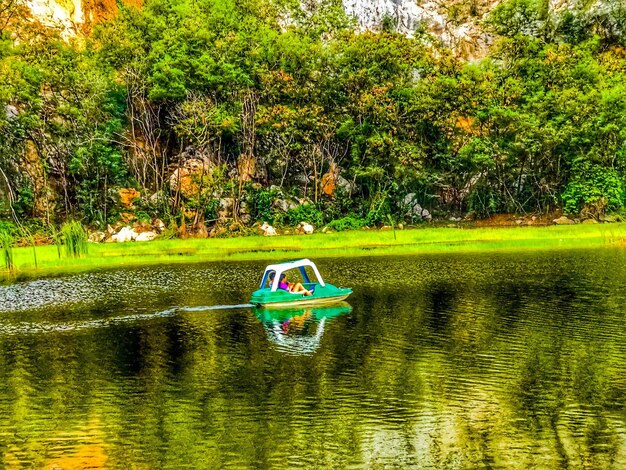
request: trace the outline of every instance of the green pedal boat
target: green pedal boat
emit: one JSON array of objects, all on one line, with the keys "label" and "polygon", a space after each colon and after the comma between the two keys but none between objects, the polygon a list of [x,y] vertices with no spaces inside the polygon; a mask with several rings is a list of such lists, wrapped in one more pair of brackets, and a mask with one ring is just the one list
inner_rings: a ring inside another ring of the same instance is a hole
[{"label": "green pedal boat", "polygon": [[[353,291],[349,288],[338,287],[324,282],[315,264],[307,258],[295,261],[273,264],[266,267],[261,283],[260,288],[252,293],[250,303],[261,308],[280,308],[311,305],[333,304],[346,299]],[[290,292],[279,287],[282,274],[292,270],[297,270],[302,278],[301,283],[303,288],[312,294]],[[314,275],[317,282],[312,282],[307,269]]]}]

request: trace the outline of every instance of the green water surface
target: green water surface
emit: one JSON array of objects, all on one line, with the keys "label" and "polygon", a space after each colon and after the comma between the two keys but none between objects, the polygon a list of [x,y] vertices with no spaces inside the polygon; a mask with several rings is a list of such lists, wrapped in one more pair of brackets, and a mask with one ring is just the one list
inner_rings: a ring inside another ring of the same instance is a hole
[{"label": "green water surface", "polygon": [[211,309],[216,306],[245,304],[258,283],[264,263],[226,263],[122,270],[69,276],[0,287],[0,467],[13,468],[513,468],[626,468],[626,251],[601,250],[527,254],[451,255],[323,260],[317,264],[327,281],[355,289],[347,303],[334,308],[270,312],[247,308]]}]

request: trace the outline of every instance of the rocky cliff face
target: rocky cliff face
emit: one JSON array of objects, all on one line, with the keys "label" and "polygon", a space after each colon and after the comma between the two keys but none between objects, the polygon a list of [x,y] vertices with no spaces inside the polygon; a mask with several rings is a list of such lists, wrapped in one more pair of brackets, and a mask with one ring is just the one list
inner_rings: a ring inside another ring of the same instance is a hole
[{"label": "rocky cliff face", "polygon": [[[451,48],[460,56],[470,60],[484,56],[490,44],[490,36],[483,30],[482,23],[486,16],[499,4],[501,0],[342,0],[345,12],[356,19],[358,26],[361,30],[374,30],[390,27],[401,33],[412,36],[421,31],[427,31]],[[25,0],[30,7],[34,16],[45,24],[62,28],[66,36],[88,31],[94,23],[111,17],[117,13],[117,0]],[[548,8],[552,11],[562,10],[580,2],[580,0],[548,0]],[[125,4],[129,4],[140,7],[144,0],[123,0]],[[590,8],[601,6],[606,0],[592,0],[592,5],[586,4]]]},{"label": "rocky cliff face", "polygon": [[404,34],[413,35],[420,30],[429,32],[462,55],[470,59],[480,56],[485,52],[489,42],[489,37],[481,29],[480,24],[483,19],[499,2],[498,0],[349,0],[343,0],[344,10],[356,19],[361,29],[378,29],[387,25]]},{"label": "rocky cliff face", "polygon": [[[376,30],[387,24],[404,34],[413,35],[419,30],[427,30],[465,56],[470,58],[481,55],[489,43],[479,25],[483,17],[497,5],[497,0],[343,0],[344,11],[356,19],[361,30],[371,29]],[[109,18],[117,12],[116,0],[26,0],[34,16],[47,25],[62,28],[66,37],[88,31],[93,23]],[[142,0],[123,0],[127,4],[141,5]]]},{"label": "rocky cliff face", "polygon": [[[88,31],[94,23],[110,18],[117,13],[117,5],[116,0],[26,0],[26,4],[30,8],[32,15],[45,25],[58,28],[63,31],[63,35],[67,37]],[[125,4],[130,5],[141,6],[143,0],[124,0]]]}]

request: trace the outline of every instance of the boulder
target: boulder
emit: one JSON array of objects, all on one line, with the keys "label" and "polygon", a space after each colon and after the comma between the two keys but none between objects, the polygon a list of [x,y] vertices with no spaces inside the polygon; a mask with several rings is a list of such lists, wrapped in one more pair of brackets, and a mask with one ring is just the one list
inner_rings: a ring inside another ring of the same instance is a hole
[{"label": "boulder", "polygon": [[277,198],[271,203],[274,208],[279,210],[283,212],[287,212],[289,209],[289,205],[286,199]]},{"label": "boulder", "polygon": [[151,231],[147,231],[149,232],[143,232],[137,235],[135,241],[140,242],[146,241],[150,241],[154,240],[157,236],[156,232]]},{"label": "boulder", "polygon": [[122,243],[136,240],[138,235],[132,227],[125,226],[117,233],[112,236],[111,239],[112,241]]},{"label": "boulder", "polygon": [[296,233],[300,234],[309,235],[313,233],[314,232],[314,228],[310,223],[306,222],[301,222],[296,229]]},{"label": "boulder", "polygon": [[570,219],[565,216],[562,216],[558,218],[553,220],[553,223],[557,225],[572,225],[576,222]]},{"label": "boulder", "polygon": [[422,219],[430,221],[432,217],[429,211],[425,209],[416,201],[416,197],[415,193],[408,193],[403,200],[403,204],[406,209],[406,215],[410,217],[418,217]]},{"label": "boulder", "polygon": [[272,203],[272,207],[285,213],[299,205],[298,202],[291,200],[279,197],[277,197]]},{"label": "boulder", "polygon": [[598,224],[598,221],[596,219],[590,218],[582,221],[582,224]]},{"label": "boulder", "polygon": [[265,222],[261,225],[260,229],[263,235],[266,236],[275,236],[278,234],[277,233],[274,227],[270,225],[266,222]]},{"label": "boulder", "polygon": [[88,237],[88,241],[92,243],[99,243],[103,242],[106,238],[106,234],[105,232],[97,231],[98,232],[93,232],[89,233]]}]

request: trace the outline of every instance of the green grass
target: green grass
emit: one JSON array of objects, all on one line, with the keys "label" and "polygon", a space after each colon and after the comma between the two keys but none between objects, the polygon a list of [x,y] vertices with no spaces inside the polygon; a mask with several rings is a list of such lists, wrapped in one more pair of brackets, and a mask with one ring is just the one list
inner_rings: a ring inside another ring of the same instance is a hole
[{"label": "green grass", "polygon": [[626,223],[540,227],[472,228],[424,228],[396,231],[395,239],[392,231],[356,231],[326,234],[320,233],[308,236],[247,237],[220,239],[157,240],[152,242],[89,244],[87,255],[77,258],[64,256],[59,258],[57,249],[54,245],[36,247],[37,266],[35,267],[32,247],[13,249],[14,274],[10,274],[7,270],[1,271],[5,277],[35,277],[63,273],[131,266],[228,260],[264,260],[271,261],[307,257],[313,258],[349,256],[396,255],[430,253],[538,250],[549,250],[621,246],[626,240]]}]

